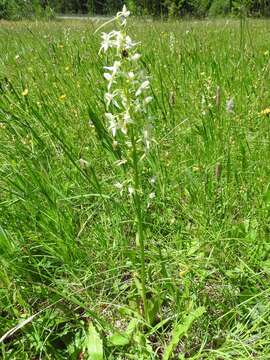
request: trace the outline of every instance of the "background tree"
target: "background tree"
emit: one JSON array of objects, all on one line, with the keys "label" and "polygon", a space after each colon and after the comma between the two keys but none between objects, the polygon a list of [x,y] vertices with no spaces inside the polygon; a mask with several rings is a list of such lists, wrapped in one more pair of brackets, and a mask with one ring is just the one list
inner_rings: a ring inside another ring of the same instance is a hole
[{"label": "background tree", "polygon": [[24,17],[42,16],[43,11],[49,8],[53,9],[55,13],[94,14],[112,14],[119,10],[125,3],[131,10],[133,14],[141,15],[146,14],[154,16],[189,16],[204,17],[209,15],[214,16],[227,15],[232,12],[234,14],[245,11],[246,14],[260,16],[270,16],[270,0],[0,0],[0,18],[18,19]]}]

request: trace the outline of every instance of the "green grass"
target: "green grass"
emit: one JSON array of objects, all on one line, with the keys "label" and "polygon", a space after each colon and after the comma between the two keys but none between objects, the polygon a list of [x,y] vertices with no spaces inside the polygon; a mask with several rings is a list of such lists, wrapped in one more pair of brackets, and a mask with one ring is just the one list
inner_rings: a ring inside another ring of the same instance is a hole
[{"label": "green grass", "polygon": [[[130,30],[132,37],[141,42],[142,65],[150,75],[154,100],[149,111],[155,120],[155,137],[158,145],[154,155],[148,160],[149,172],[157,176],[156,197],[144,215],[147,298],[153,313],[150,323],[144,323],[139,283],[140,258],[135,236],[134,211],[128,197],[120,197],[113,185],[124,174],[114,168],[112,156],[101,143],[89,121],[91,114],[102,120],[104,112],[103,96],[106,86],[102,71],[107,60],[98,56],[100,41],[99,34],[94,34],[95,25],[89,22],[19,23],[0,22],[0,293],[0,337],[25,320],[30,320],[1,343],[1,359],[96,359],[90,347],[95,343],[103,346],[103,359],[165,359],[172,344],[171,359],[270,359],[270,269],[269,220],[270,210],[269,153],[270,117],[259,113],[270,105],[269,80],[269,38],[270,22],[249,20],[242,23],[224,20],[208,22],[132,22]],[[226,111],[226,100],[234,98],[234,112]],[[145,180],[145,191],[150,190],[150,184]],[[215,98],[220,87],[220,102]]]}]

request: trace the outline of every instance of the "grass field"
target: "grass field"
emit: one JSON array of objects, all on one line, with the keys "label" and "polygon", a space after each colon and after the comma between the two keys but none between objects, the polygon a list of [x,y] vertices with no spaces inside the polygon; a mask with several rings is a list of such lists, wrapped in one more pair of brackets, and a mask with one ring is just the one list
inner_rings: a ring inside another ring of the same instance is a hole
[{"label": "grass field", "polygon": [[[0,22],[0,308],[1,359],[211,359],[270,359],[270,222],[270,166],[270,118],[266,111],[270,106],[270,48],[269,44],[270,22],[265,20],[235,20],[175,22],[131,21],[128,33],[140,43],[140,65],[150,78],[152,100],[145,116],[153,118],[155,142],[141,175],[144,193],[140,195],[144,241],[145,274],[142,274],[142,250],[136,239],[136,210],[127,192],[120,195],[114,184],[126,176],[97,132],[96,121],[104,125],[106,80],[103,67],[109,64],[108,56],[98,55],[101,33],[94,33],[97,24],[83,21],[69,21],[46,23]],[[145,281],[148,312],[147,320],[144,312],[142,288],[143,276]],[[150,175],[155,177],[155,182],[148,181]],[[155,194],[149,203],[149,192]]]}]

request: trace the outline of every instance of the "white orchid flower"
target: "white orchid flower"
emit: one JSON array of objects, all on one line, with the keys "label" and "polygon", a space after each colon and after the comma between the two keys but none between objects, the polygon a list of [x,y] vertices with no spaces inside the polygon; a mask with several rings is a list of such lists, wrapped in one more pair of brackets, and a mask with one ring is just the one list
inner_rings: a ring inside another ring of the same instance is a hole
[{"label": "white orchid flower", "polygon": [[150,84],[148,80],[145,80],[138,89],[135,94],[135,96],[139,96],[144,90],[148,89]]},{"label": "white orchid flower", "polygon": [[114,115],[110,113],[105,113],[105,116],[109,122],[109,124],[108,128],[112,133],[113,137],[117,136],[116,135],[117,129],[118,127],[117,116]]},{"label": "white orchid flower", "polygon": [[104,96],[106,103],[106,107],[109,107],[111,103],[118,108],[119,108],[119,104],[118,103],[115,99],[116,96],[118,96],[118,91],[116,90],[111,93],[109,92],[104,94],[106,95]]},{"label": "white orchid flower", "polygon": [[118,12],[116,16],[119,20],[120,18],[120,24],[123,26],[125,26],[127,22],[127,19],[130,15],[130,11],[128,11],[126,5],[124,5],[122,11]]}]

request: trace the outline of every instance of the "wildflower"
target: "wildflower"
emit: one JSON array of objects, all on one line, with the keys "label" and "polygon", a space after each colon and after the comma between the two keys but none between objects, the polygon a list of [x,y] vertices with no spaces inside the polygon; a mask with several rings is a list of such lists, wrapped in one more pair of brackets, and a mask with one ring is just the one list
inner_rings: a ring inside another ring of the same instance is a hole
[{"label": "wildflower", "polygon": [[133,71],[131,71],[127,73],[127,75],[128,79],[133,80],[135,77],[135,75]]},{"label": "wildflower", "polygon": [[105,113],[105,116],[108,120],[109,121],[109,125],[108,129],[111,130],[113,137],[117,136],[116,135],[117,127],[118,129],[117,117],[110,113]]},{"label": "wildflower", "polygon": [[267,108],[260,112],[260,115],[264,115],[269,116],[270,114],[270,107]]},{"label": "wildflower", "polygon": [[79,163],[81,168],[85,168],[89,166],[89,162],[81,158],[80,160],[79,158]]},{"label": "wildflower", "polygon": [[90,128],[94,128],[94,125],[92,120],[90,118],[88,121],[88,124]]},{"label": "wildflower", "polygon": [[156,195],[155,192],[151,192],[149,195],[150,200],[151,199],[154,199]]},{"label": "wildflower", "polygon": [[125,38],[123,33],[119,31],[115,31],[115,39],[113,43],[114,43],[113,48],[114,46],[117,50],[117,55],[121,54],[120,53],[120,51],[123,47],[124,49],[124,42]]},{"label": "wildflower", "polygon": [[157,179],[156,176],[152,176],[154,177],[151,177],[149,181],[151,185],[154,185],[155,184]]},{"label": "wildflower", "polygon": [[112,35],[114,34],[110,33],[102,33],[101,38],[102,36],[102,43],[101,47],[99,51],[99,54],[102,50],[105,54],[109,48],[113,46]]},{"label": "wildflower", "polygon": [[121,123],[120,124],[120,128],[122,132],[122,133],[127,134],[127,128],[128,124],[131,124],[132,122],[132,120],[130,116],[129,111],[127,111],[123,114],[123,118]]},{"label": "wildflower", "polygon": [[[107,87],[104,96],[105,105],[106,109],[105,114],[106,123],[108,131],[112,134],[112,148],[121,150],[123,157],[114,162],[114,166],[121,166],[127,164],[125,168],[127,174],[131,174],[135,171],[130,171],[129,167],[137,166],[133,162],[142,162],[147,156],[153,142],[152,133],[152,125],[149,118],[147,106],[154,99],[147,93],[150,88],[150,81],[144,70],[140,68],[137,62],[141,56],[137,49],[139,43],[135,41],[127,34],[125,29],[126,21],[130,13],[124,5],[122,12],[117,13],[116,20],[120,27],[119,31],[114,30],[108,33],[102,33],[101,37],[102,39],[99,53],[109,53],[113,59],[113,65],[104,67],[104,77],[107,83]],[[124,182],[117,182],[113,185],[123,194],[125,188],[125,184],[130,184],[127,187],[127,192],[131,197],[134,193],[140,197],[143,192],[140,184],[137,190],[131,185],[138,181],[128,177]],[[155,197],[155,193],[153,191],[149,196],[149,201]],[[144,122],[146,116],[148,117],[146,122]],[[154,185],[154,181],[150,184]]]},{"label": "wildflower", "polygon": [[136,53],[130,57],[131,62],[132,61],[136,61],[140,59],[141,55],[138,53]]},{"label": "wildflower", "polygon": [[130,10],[129,12],[124,4],[122,11],[118,12],[116,16],[120,21],[120,24],[123,26],[125,26],[127,22],[127,18],[128,18],[130,14]]},{"label": "wildflower", "polygon": [[232,113],[234,112],[234,100],[235,99],[231,98],[227,100],[226,103],[226,108],[227,112]]},{"label": "wildflower", "polygon": [[154,99],[150,96],[146,97],[144,100],[144,104],[147,105]]},{"label": "wildflower", "polygon": [[116,90],[112,93],[108,92],[107,94],[106,92],[104,97],[106,102],[107,109],[111,103],[117,107],[118,108],[119,108],[119,104],[118,103],[115,99],[115,98],[118,94],[118,91]]},{"label": "wildflower", "polygon": [[112,72],[112,76],[115,76],[118,70],[121,65],[121,62],[119,61],[115,61],[113,65],[114,66],[109,67],[105,66],[104,68]]},{"label": "wildflower", "polygon": [[129,186],[128,189],[129,194],[132,195],[136,192],[135,191],[133,187],[131,186]]},{"label": "wildflower", "polygon": [[103,67],[107,70],[111,71],[111,73],[104,73],[104,77],[108,82],[108,90],[110,90],[110,89],[118,71],[121,65],[121,62],[119,61],[115,61],[113,65],[114,66],[109,66]]},{"label": "wildflower", "polygon": [[122,196],[124,188],[124,185],[122,183],[118,182],[117,182],[113,185],[115,186],[117,190],[119,190],[121,196]]},{"label": "wildflower", "polygon": [[130,49],[136,46],[137,45],[139,44],[137,43],[132,41],[132,39],[128,36],[126,36],[125,39],[125,49]]},{"label": "wildflower", "polygon": [[59,97],[60,100],[64,100],[66,97],[66,95],[64,94]]},{"label": "wildflower", "polygon": [[149,81],[147,80],[145,81],[144,81],[138,89],[135,94],[135,96],[137,96],[141,95],[144,90],[149,88]]},{"label": "wildflower", "polygon": [[26,88],[22,93],[22,96],[27,96],[29,92],[30,91]]}]

